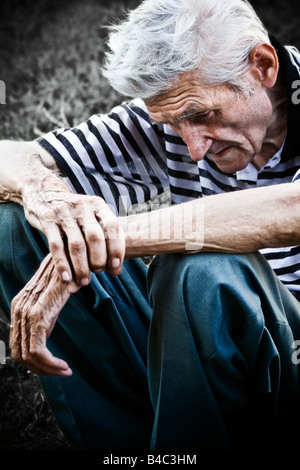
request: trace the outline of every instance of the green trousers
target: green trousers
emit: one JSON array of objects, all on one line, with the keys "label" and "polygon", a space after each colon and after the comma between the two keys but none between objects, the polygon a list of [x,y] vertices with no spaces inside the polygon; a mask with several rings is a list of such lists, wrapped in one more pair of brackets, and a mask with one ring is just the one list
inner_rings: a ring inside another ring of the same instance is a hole
[{"label": "green trousers", "polygon": [[[72,377],[40,377],[47,399],[64,433],[80,449],[111,450],[191,450],[196,451],[216,449],[296,449],[299,441],[297,426],[299,415],[299,366],[293,358],[293,342],[300,339],[300,310],[298,302],[278,280],[264,258],[258,253],[243,255],[209,254],[185,255],[169,255],[157,257],[148,270],[140,260],[125,261],[122,276],[114,277],[104,272],[93,276],[91,284],[72,296],[60,314],[47,344],[51,351],[68,362],[73,371]],[[1,204],[0,209],[0,304],[9,316],[11,301],[33,274],[48,251],[44,237],[26,222],[22,208],[14,204]]]}]

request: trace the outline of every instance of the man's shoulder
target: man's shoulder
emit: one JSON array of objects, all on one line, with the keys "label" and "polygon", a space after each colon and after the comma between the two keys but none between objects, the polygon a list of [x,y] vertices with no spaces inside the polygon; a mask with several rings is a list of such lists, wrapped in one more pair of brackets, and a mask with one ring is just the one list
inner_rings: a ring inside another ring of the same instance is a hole
[{"label": "man's shoulder", "polygon": [[121,104],[117,106],[112,109],[112,112],[117,111],[123,109],[127,109],[132,110],[138,112],[142,112],[148,115],[148,111],[146,106],[143,100],[139,98],[132,98],[134,99],[124,101],[120,103]]},{"label": "man's shoulder", "polygon": [[289,57],[293,66],[296,67],[300,77],[300,51],[294,46],[287,45],[285,48],[287,51],[289,55]]}]

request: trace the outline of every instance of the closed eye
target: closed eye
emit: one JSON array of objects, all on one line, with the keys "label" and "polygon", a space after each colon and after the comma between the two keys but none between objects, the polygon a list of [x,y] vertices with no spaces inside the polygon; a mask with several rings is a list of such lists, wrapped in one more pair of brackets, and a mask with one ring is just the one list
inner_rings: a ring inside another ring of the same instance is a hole
[{"label": "closed eye", "polygon": [[188,121],[191,123],[201,123],[213,117],[215,111],[213,110],[203,111],[189,110],[177,117],[176,120],[177,122]]},{"label": "closed eye", "polygon": [[211,111],[207,111],[209,112],[202,113],[198,113],[194,115],[189,117],[190,122],[195,123],[201,122],[208,119],[213,116],[213,112]]}]

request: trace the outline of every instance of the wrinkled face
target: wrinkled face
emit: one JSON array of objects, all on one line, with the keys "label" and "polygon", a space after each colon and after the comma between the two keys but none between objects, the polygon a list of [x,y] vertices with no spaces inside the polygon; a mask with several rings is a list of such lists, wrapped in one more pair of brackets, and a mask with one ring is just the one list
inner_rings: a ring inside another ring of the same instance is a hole
[{"label": "wrinkled face", "polygon": [[[223,172],[234,173],[246,167],[262,151],[263,145],[270,146],[266,140],[267,132],[272,116],[272,104],[265,89],[259,81],[254,81],[249,75],[254,93],[248,97],[240,95],[226,85],[213,87],[204,86],[195,72],[187,72],[180,77],[172,88],[154,100],[145,102],[151,118],[155,121],[169,124],[174,131],[179,134],[187,145],[192,159],[197,162],[207,154]],[[272,147],[267,150],[272,153]],[[278,150],[274,147],[274,153]]]}]

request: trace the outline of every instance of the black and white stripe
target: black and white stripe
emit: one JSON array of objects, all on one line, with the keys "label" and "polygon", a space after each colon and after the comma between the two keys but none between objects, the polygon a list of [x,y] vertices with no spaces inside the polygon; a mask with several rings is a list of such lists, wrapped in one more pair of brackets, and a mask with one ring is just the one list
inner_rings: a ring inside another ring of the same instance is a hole
[{"label": "black and white stripe", "polygon": [[60,129],[50,133],[39,139],[39,143],[53,155],[66,174],[69,186],[78,193],[100,195],[117,213],[120,206],[127,211],[133,204],[142,203],[165,191],[169,185],[166,167],[166,155],[157,129],[151,125],[145,106],[141,100],[136,100],[129,104],[117,107],[108,115],[94,115],[87,121],[72,129]]}]

